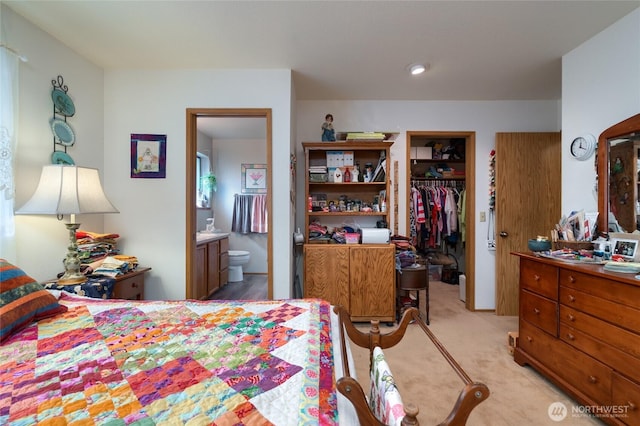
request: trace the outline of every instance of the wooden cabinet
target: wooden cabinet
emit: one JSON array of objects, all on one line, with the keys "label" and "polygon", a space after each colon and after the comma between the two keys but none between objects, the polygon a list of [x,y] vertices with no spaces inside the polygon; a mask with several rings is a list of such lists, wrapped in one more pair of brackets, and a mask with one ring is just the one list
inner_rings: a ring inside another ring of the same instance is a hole
[{"label": "wooden cabinet", "polygon": [[616,425],[634,425],[640,423],[640,282],[627,274],[605,272],[601,266],[570,264],[519,253],[520,261],[520,302],[519,341],[514,353],[514,360],[521,365],[529,364],[573,397],[582,405],[587,406],[606,423]]},{"label": "wooden cabinet", "polygon": [[381,244],[362,245],[352,244],[304,244],[305,266],[304,297],[325,299],[334,305],[341,305],[349,310],[352,321],[368,321],[372,319],[383,321],[395,321],[395,287],[394,283],[395,265],[395,249],[393,245]]},{"label": "wooden cabinet", "polygon": [[148,267],[139,267],[132,271],[116,277],[116,283],[114,287],[114,291],[113,298],[117,299],[136,300],[144,300],[144,279],[145,273],[152,269]]},{"label": "wooden cabinet", "polygon": [[195,253],[196,261],[196,274],[195,287],[192,291],[192,298],[197,299],[206,299],[212,295],[215,291],[228,282],[228,237],[222,237],[224,238],[207,241],[197,244]]},{"label": "wooden cabinet", "polygon": [[[348,225],[355,228],[366,227],[375,228],[379,220],[388,223],[391,207],[388,203],[390,167],[390,150],[393,140],[373,141],[302,142],[305,153],[305,194],[308,204],[305,215],[304,273],[304,296],[324,299],[335,305],[342,305],[350,312],[352,321],[367,321],[373,319],[395,321],[395,246],[388,244],[336,244],[330,237],[333,230]],[[368,163],[373,170],[373,179],[356,180],[353,173],[355,166],[363,176]],[[351,174],[351,182],[335,182],[333,167],[339,168],[343,175]],[[310,232],[310,228],[325,227],[327,234],[318,238]]]},{"label": "wooden cabinet", "polygon": [[[390,151],[393,141],[373,142],[302,142],[305,153],[305,194],[308,204],[305,215],[305,229],[309,231],[309,225],[314,222],[331,227],[338,226],[346,222],[364,226],[375,227],[378,220],[388,223],[391,206],[387,205],[389,190],[390,160]],[[375,171],[379,168],[378,180],[370,182],[333,182],[331,177],[333,173],[333,162],[330,158],[335,152],[342,153],[341,168],[343,175],[347,167],[351,170],[358,165],[362,176],[368,163]],[[305,237],[307,242],[313,239],[307,231]],[[325,173],[320,172],[326,169]]]}]

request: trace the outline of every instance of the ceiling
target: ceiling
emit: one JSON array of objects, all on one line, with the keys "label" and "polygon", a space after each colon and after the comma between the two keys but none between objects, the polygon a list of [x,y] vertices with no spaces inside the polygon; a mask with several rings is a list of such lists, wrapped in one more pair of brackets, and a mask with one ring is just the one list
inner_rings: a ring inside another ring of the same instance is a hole
[{"label": "ceiling", "polygon": [[[4,4],[94,63],[106,69],[196,69],[213,68],[236,69],[292,69],[297,100],[548,100],[561,98],[561,57],[639,6],[640,0],[627,1],[352,1],[62,1],[2,0]],[[415,62],[430,63],[430,71],[416,77],[410,76],[406,67]]]}]

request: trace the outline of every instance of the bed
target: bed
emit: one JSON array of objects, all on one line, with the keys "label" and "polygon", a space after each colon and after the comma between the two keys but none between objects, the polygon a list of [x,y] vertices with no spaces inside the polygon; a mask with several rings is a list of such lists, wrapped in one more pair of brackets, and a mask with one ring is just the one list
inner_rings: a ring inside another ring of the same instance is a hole
[{"label": "bed", "polygon": [[[355,328],[344,312],[319,299],[299,299],[272,301],[136,301],[92,299],[63,292],[57,298],[17,268],[0,261],[1,284],[0,301],[0,424],[20,425],[41,424],[107,425],[200,424],[229,425],[369,425],[363,406],[342,389],[343,382],[357,379],[348,372],[355,371],[345,330],[351,334]],[[387,338],[376,337],[372,341],[388,343]],[[407,312],[401,324],[410,322]]]}]

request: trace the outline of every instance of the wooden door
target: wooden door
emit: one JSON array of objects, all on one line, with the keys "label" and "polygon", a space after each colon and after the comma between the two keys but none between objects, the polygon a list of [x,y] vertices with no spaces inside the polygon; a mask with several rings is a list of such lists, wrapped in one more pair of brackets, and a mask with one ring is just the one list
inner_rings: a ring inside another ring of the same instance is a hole
[{"label": "wooden door", "polygon": [[313,244],[304,244],[304,298],[320,298],[329,302],[334,305],[340,305],[349,310],[349,247],[345,245]]},{"label": "wooden door", "polygon": [[517,259],[511,252],[528,251],[527,244],[528,240],[539,235],[550,236],[550,231],[561,217],[561,139],[559,131],[547,133],[496,133],[496,199],[495,216],[496,248],[496,315],[518,315],[519,268]]},{"label": "wooden door", "polygon": [[395,245],[380,246],[354,245],[350,248],[350,312],[352,320],[357,321],[376,319],[383,321],[395,321]]}]

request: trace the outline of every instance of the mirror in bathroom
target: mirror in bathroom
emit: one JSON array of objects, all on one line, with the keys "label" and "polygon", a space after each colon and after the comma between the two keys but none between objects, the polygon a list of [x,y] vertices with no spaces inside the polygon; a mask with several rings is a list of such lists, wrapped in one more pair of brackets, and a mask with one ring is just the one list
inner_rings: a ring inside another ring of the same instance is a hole
[{"label": "mirror in bathroom", "polygon": [[638,114],[612,126],[601,133],[598,142],[597,172],[598,176],[598,229],[610,232],[623,232],[630,233],[639,229],[640,210],[639,212],[640,168],[640,114]]}]

